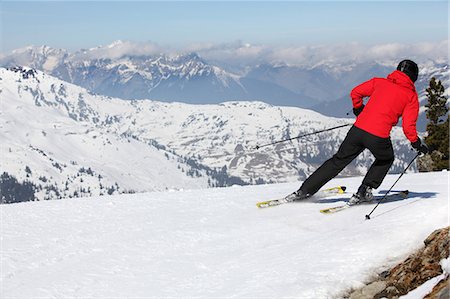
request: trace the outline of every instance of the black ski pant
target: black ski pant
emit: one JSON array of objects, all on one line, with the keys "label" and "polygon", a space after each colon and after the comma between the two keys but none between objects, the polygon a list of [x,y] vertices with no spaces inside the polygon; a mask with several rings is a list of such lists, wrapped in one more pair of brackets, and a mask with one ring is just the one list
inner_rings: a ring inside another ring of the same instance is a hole
[{"label": "black ski pant", "polygon": [[362,183],[375,189],[379,187],[384,179],[394,160],[394,154],[392,144],[390,138],[382,138],[371,134],[354,126],[352,126],[336,154],[331,158],[325,162],[311,175],[306,179],[300,188],[302,191],[312,195],[317,192],[320,188],[337,175],[366,148],[374,155],[375,160],[368,171]]}]

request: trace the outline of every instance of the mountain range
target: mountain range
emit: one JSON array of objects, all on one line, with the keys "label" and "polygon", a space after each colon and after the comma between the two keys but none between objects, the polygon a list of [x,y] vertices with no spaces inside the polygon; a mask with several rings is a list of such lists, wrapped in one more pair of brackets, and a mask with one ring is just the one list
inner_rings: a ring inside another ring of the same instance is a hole
[{"label": "mountain range", "polygon": [[[0,68],[1,95],[0,128],[2,147],[1,171],[14,176],[20,181],[29,181],[39,186],[38,199],[46,199],[105,194],[224,186],[236,184],[254,184],[297,181],[302,180],[335,152],[340,142],[345,136],[348,128],[342,128],[299,139],[257,149],[261,145],[340,125],[352,123],[353,119],[328,117],[308,109],[276,106],[258,101],[236,101],[217,104],[192,104],[146,100],[124,100],[96,94],[88,90],[31,68],[16,67],[7,69]],[[391,135],[397,157],[391,171],[400,172],[413,154],[400,128],[395,127]],[[344,170],[343,175],[363,175],[373,160],[369,152],[364,152],[358,159]]]},{"label": "mountain range", "polygon": [[[226,63],[216,64],[210,63],[196,53],[176,54],[131,54],[123,53],[111,56],[103,54],[106,50],[118,52],[125,45],[120,40],[108,46],[81,50],[71,53],[62,49],[56,49],[46,46],[36,47],[32,46],[15,50],[0,58],[0,66],[6,67],[25,66],[40,70],[50,75],[85,88],[92,92],[122,99],[150,99],[168,102],[176,101],[194,104],[216,104],[226,101],[262,101],[271,105],[309,108],[325,115],[345,118],[352,107],[348,96],[352,88],[358,84],[375,76],[384,77],[394,70],[397,62],[375,62],[321,63],[311,66],[295,66],[282,63],[263,63],[244,67],[240,69],[226,67]],[[447,63],[429,61],[420,62],[420,74],[416,87],[422,101],[425,100],[425,90],[432,76],[448,82],[449,68]],[[420,117],[419,128],[425,130],[425,117],[423,112]]]},{"label": "mountain range", "polygon": [[[314,99],[274,83],[235,74],[213,65],[207,63],[197,53],[191,53],[176,55],[159,54],[143,56],[126,55],[113,58],[107,58],[94,56],[89,52],[95,50],[83,50],[70,54],[65,50],[43,47],[28,47],[14,51],[0,60],[0,65],[4,67],[26,66],[43,71],[62,80],[84,87],[93,92],[123,99],[155,99],[163,101],[178,101],[198,104],[213,103],[218,103],[229,100],[260,100],[270,102],[278,98],[278,104],[289,106],[309,107],[315,104]],[[109,47],[118,46],[117,42]]]}]

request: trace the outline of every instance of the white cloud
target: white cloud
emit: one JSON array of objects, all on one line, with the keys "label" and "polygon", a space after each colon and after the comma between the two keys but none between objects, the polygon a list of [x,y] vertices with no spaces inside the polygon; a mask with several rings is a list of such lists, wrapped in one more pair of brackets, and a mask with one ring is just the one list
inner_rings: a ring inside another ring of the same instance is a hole
[{"label": "white cloud", "polygon": [[115,59],[120,58],[124,56],[146,56],[159,54],[166,51],[162,47],[155,43],[151,42],[136,42],[124,41],[118,40],[106,46],[101,46],[87,50],[85,50],[75,53],[76,56],[80,58],[86,58],[95,59],[106,58]]},{"label": "white cloud", "polygon": [[207,60],[219,62],[232,65],[245,65],[259,63],[264,60],[267,55],[268,48],[262,45],[254,45],[240,41],[237,41],[232,43],[214,44],[210,43],[198,44],[192,44],[183,49],[184,51],[193,52],[197,52],[199,55]]},{"label": "white cloud", "polygon": [[373,61],[396,64],[401,59],[409,58],[419,62],[430,60],[448,62],[448,39],[440,42],[426,42],[411,44],[389,43],[373,45],[368,45],[357,43],[351,43],[316,45],[286,46],[275,46],[260,44],[252,44],[241,41],[237,41],[229,43],[203,43],[191,44],[181,48],[166,47],[153,42],[116,41],[108,45],[79,51],[73,54],[75,59],[91,59],[108,58],[115,59],[125,56],[149,56],[163,53],[167,55],[176,55],[182,53],[196,52],[204,59],[214,64],[231,67],[231,69],[238,70],[252,65],[265,63],[284,64],[309,67],[324,63],[345,64],[355,62]]},{"label": "white cloud", "polygon": [[383,59],[408,58],[415,59],[419,61],[422,60],[430,60],[428,59],[439,60],[444,59],[448,54],[448,40],[437,43],[426,43],[426,42],[408,45],[396,43],[385,44],[373,46],[367,49],[367,54],[368,58],[378,60]]},{"label": "white cloud", "polygon": [[256,62],[263,63],[286,63],[290,65],[303,66],[313,66],[317,64],[330,62],[339,63],[359,62],[368,61],[379,61],[383,62],[390,61],[396,62],[405,58],[415,59],[419,62],[429,60],[447,60],[448,56],[448,40],[435,43],[427,42],[412,44],[391,43],[374,45],[366,45],[358,43],[351,43],[328,45],[282,46],[251,45],[240,42],[217,45],[198,45],[190,50],[197,51],[203,58],[218,61],[227,62],[232,65],[241,64],[251,64]]}]

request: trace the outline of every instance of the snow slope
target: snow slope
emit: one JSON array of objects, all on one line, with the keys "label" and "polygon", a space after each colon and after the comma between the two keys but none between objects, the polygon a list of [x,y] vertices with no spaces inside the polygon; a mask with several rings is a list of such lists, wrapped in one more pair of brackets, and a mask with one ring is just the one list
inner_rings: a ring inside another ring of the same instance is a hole
[{"label": "snow slope", "polygon": [[[6,172],[15,176],[21,181],[28,180],[35,184],[45,186],[35,195],[38,199],[75,197],[106,194],[108,190],[121,193],[145,191],[157,191],[184,188],[203,188],[208,186],[208,176],[204,173],[196,177],[186,175],[192,168],[182,161],[180,157],[166,150],[154,146],[151,139],[140,140],[127,131],[127,127],[122,127],[120,132],[111,132],[107,124],[115,119],[120,118],[124,108],[131,107],[130,102],[116,100],[115,102],[107,98],[93,95],[78,87],[30,70],[28,78],[24,78],[25,70],[15,72],[0,68],[0,134],[1,146],[0,173]],[[110,113],[101,113],[99,107]],[[56,190],[57,196],[51,191]]]},{"label": "snow slope", "polygon": [[[333,215],[319,214],[320,209],[343,203],[346,196],[340,195],[321,200],[317,199],[265,209],[257,209],[254,204],[258,201],[283,196],[298,188],[298,183],[223,188],[170,192],[162,192],[81,199],[24,203],[1,206],[1,298],[267,298],[340,298],[347,289],[360,286],[377,273],[397,263],[421,246],[422,242],[433,230],[449,225],[448,210],[448,172],[433,173],[407,173],[398,183],[396,189],[409,189],[412,195],[407,199],[381,204],[369,220],[363,219],[373,206],[358,206]],[[332,180],[327,186],[345,184],[351,193],[358,187],[361,177]],[[378,191],[387,190],[399,175],[389,175]]]}]

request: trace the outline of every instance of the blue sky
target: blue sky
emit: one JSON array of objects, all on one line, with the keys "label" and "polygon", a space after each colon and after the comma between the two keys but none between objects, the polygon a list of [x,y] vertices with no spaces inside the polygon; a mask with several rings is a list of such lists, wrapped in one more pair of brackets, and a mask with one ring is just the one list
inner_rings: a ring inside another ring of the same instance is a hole
[{"label": "blue sky", "polygon": [[108,44],[116,40],[143,42],[151,41],[159,45],[182,48],[193,44],[204,43],[226,43],[241,41],[248,43],[280,46],[326,44],[353,42],[370,44],[436,42],[448,39],[448,1],[442,1],[370,1],[348,1],[300,1],[280,2],[256,1],[246,2],[230,1],[226,2],[212,1],[192,2],[188,1],[174,2],[40,2],[4,2],[0,3],[1,10],[2,52],[30,45],[43,45],[74,50]]}]

